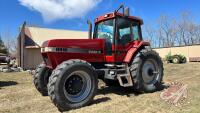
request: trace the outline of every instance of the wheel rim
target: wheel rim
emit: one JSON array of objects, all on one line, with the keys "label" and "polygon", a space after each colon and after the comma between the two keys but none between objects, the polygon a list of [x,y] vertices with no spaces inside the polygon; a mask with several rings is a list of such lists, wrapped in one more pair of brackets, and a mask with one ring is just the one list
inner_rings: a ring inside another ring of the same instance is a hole
[{"label": "wheel rim", "polygon": [[153,59],[147,59],[144,63],[142,67],[142,75],[143,81],[147,84],[152,84],[156,83],[157,80],[159,76],[159,71],[157,62]]},{"label": "wheel rim", "polygon": [[178,59],[176,58],[174,58],[173,61],[174,63],[178,63]]},{"label": "wheel rim", "polygon": [[87,73],[83,71],[77,71],[73,72],[66,78],[65,83],[63,89],[64,87],[64,93],[66,98],[70,101],[74,103],[77,103],[84,100],[89,94],[91,89],[91,79],[88,73]]}]

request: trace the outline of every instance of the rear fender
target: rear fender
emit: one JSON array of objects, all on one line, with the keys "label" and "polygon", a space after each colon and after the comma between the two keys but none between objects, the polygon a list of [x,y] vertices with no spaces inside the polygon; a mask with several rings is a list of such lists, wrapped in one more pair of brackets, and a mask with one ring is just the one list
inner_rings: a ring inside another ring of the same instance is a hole
[{"label": "rear fender", "polygon": [[150,46],[150,43],[149,42],[139,41],[135,44],[134,45],[134,46],[128,50],[128,51],[124,59],[125,64],[126,63],[130,63],[131,62],[133,57],[137,54],[138,50],[140,50],[146,46]]}]

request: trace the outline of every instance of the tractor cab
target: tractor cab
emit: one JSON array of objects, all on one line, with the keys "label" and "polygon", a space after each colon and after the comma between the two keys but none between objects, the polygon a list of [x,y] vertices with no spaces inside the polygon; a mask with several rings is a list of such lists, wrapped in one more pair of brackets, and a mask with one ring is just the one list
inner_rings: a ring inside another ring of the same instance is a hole
[{"label": "tractor cab", "polygon": [[[105,57],[106,62],[123,62],[125,56],[129,48],[131,48],[133,45],[135,43],[142,40],[141,26],[143,23],[143,21],[139,18],[133,16],[129,16],[129,8],[124,9],[124,7],[122,6],[118,9],[114,11],[116,12],[106,14],[98,17],[95,20],[95,25],[94,30],[93,39],[104,39],[105,41],[105,49],[106,59]],[[121,9],[123,9],[123,13],[121,13],[117,12]],[[88,31],[91,33],[91,30]]]}]

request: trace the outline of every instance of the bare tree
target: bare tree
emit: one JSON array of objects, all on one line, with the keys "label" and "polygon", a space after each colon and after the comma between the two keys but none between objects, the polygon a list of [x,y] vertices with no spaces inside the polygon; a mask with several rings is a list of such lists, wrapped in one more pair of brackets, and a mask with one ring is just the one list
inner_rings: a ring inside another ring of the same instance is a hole
[{"label": "bare tree", "polygon": [[171,21],[169,31],[169,44],[170,46],[174,46],[177,45],[178,32],[178,28],[176,19],[174,18],[172,18]]},{"label": "bare tree", "polygon": [[196,25],[195,28],[195,32],[194,32],[196,39],[196,43],[199,44],[200,44],[200,25]]},{"label": "bare tree", "polygon": [[158,29],[157,32],[157,36],[156,36],[158,39],[158,47],[163,47],[164,45],[163,41],[164,43],[164,38],[162,34],[162,30],[160,29]]},{"label": "bare tree", "polygon": [[[153,25],[147,25],[145,28],[145,34],[146,34],[148,38],[147,39],[152,43],[153,47],[167,47],[185,45],[200,44],[200,24],[198,24],[194,22],[192,17],[188,11],[183,11],[180,16],[180,19],[173,18],[169,17],[166,15],[162,15],[158,18],[157,25],[154,29],[152,26]],[[154,25],[155,27],[155,23],[154,21]]]},{"label": "bare tree", "polygon": [[195,26],[192,20],[189,12],[185,11],[181,13],[181,17],[180,21],[178,25],[179,39],[180,37],[179,42],[180,44],[178,45],[182,45],[183,42],[183,45],[187,45],[195,43],[194,42],[194,37],[193,39],[194,35],[194,32]]},{"label": "bare tree", "polygon": [[195,35],[196,29],[196,28],[195,24],[191,23],[190,23],[188,27],[188,33],[189,43],[191,44],[195,44],[196,42],[195,43],[196,39]]},{"label": "bare tree", "polygon": [[156,43],[157,45],[156,40],[155,35],[156,37],[156,31],[153,27],[149,25],[150,26],[146,25],[145,28],[145,32],[147,36],[147,40],[151,43],[153,47],[156,47]]},{"label": "bare tree", "polygon": [[174,18],[169,18],[168,16],[164,15],[162,15],[158,20],[158,34],[161,39],[162,43],[163,43],[162,46],[167,47],[173,46],[175,45],[175,41],[177,36],[177,32],[176,19]]},{"label": "bare tree", "polygon": [[2,38],[4,41],[5,45],[9,52],[11,54],[15,53],[17,49],[17,41],[14,37],[9,29],[5,30],[2,34]]}]

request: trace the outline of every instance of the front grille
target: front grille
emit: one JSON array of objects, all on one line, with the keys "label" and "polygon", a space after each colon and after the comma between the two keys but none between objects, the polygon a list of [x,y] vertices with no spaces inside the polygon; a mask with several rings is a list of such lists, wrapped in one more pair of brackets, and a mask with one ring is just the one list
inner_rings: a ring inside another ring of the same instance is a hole
[{"label": "front grille", "polygon": [[56,52],[67,52],[69,50],[66,48],[56,48]]}]

